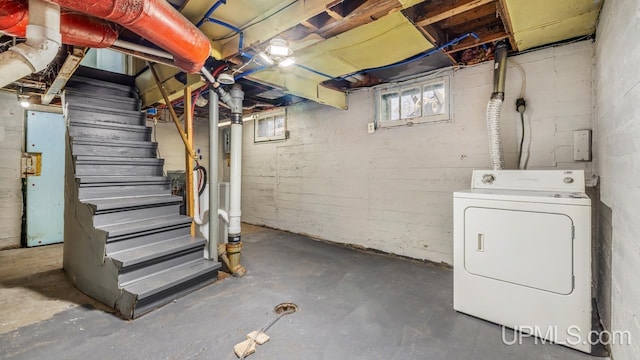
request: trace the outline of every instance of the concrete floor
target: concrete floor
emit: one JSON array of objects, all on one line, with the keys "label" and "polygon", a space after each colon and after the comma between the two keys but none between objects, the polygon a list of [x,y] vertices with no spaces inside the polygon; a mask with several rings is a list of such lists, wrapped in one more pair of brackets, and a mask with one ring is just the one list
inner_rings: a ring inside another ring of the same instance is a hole
[{"label": "concrete floor", "polygon": [[[229,278],[188,295],[162,308],[133,321],[126,321],[95,307],[96,303],[73,289],[61,271],[59,258],[41,272],[28,270],[30,265],[14,261],[13,253],[35,252],[41,249],[21,249],[0,253],[0,284],[0,320],[15,313],[20,327],[0,335],[0,359],[86,359],[90,358],[119,359],[236,359],[231,349],[250,331],[260,329],[274,318],[273,307],[281,302],[294,302],[300,307],[298,312],[284,317],[268,331],[271,340],[257,349],[248,359],[306,359],[385,359],[493,359],[595,359],[579,352],[556,345],[537,345],[529,338],[522,345],[504,346],[499,326],[455,312],[452,308],[452,270],[433,265],[367,253],[315,241],[305,237],[267,229],[246,226],[243,237],[244,244],[243,261],[249,272],[243,279]],[[26,292],[18,304],[4,305],[20,286],[39,295],[31,299]],[[9,267],[27,275],[12,275],[8,281],[3,270],[8,260],[13,262]],[[59,247],[51,247],[47,255],[61,257]],[[62,291],[44,291],[49,285]]]}]

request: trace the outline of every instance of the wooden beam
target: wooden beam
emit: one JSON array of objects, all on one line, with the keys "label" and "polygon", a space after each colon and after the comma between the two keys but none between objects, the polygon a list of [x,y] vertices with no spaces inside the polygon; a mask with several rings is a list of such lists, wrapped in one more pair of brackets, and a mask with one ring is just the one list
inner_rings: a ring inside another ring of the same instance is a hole
[{"label": "wooden beam", "polygon": [[51,85],[47,90],[45,94],[42,95],[41,100],[41,105],[49,105],[51,102],[65,86],[67,82],[79,66],[86,53],[87,48],[74,47],[71,52],[67,57]]},{"label": "wooden beam", "polygon": [[313,32],[317,31],[318,29],[317,27],[312,24],[312,23],[307,20],[303,20],[299,23],[302,25]]},{"label": "wooden beam", "polygon": [[446,52],[450,54],[471,48],[472,48],[504,39],[509,36],[504,29],[501,29],[496,31],[490,32],[484,32],[478,33],[480,39],[477,39],[470,37],[467,38],[456,45],[452,46],[452,48]]},{"label": "wooden beam", "polygon": [[443,9],[440,9],[433,13],[429,13],[422,19],[415,23],[420,26],[424,26],[438,22],[454,16],[474,9],[481,6],[492,2],[496,0],[463,0],[451,4]]},{"label": "wooden beam", "polygon": [[445,30],[469,23],[477,19],[492,15],[497,16],[496,3],[490,3],[478,7],[474,10],[459,14],[450,18],[444,20],[438,23],[438,25],[441,29]]},{"label": "wooden beam", "polygon": [[[245,46],[256,46],[263,43],[289,29],[293,28],[302,21],[325,11],[326,7],[333,0],[306,0],[293,3],[285,9],[276,14],[271,11],[262,15],[258,18],[254,20],[256,24],[244,30],[244,42]],[[223,42],[221,49],[221,58],[227,58],[235,55],[238,51],[238,37],[236,36]]]},{"label": "wooden beam", "polygon": [[334,19],[339,21],[344,19],[344,17],[337,12],[333,10],[328,8],[327,10],[326,8],[326,13],[331,17]]},{"label": "wooden beam", "polygon": [[187,151],[192,158],[196,158],[195,154],[193,151],[192,147],[188,147],[189,142],[186,134],[180,123],[179,117],[172,106],[167,93],[161,81],[157,71],[154,63],[149,63],[149,67],[156,81],[157,86],[162,96],[169,111],[172,119],[182,139],[185,146],[185,151]]},{"label": "wooden beam", "polygon": [[498,14],[503,23],[504,27],[506,31],[509,35],[509,39],[511,46],[513,50],[518,51],[518,47],[514,35],[513,27],[509,13],[506,4],[506,0],[499,0],[497,7]]}]

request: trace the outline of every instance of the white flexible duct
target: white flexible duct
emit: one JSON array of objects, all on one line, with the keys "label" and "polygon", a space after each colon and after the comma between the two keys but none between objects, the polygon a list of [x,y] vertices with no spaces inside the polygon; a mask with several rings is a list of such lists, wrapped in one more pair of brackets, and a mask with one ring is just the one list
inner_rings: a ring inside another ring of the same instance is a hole
[{"label": "white flexible duct", "polygon": [[61,43],[60,24],[60,7],[55,4],[45,2],[41,0],[29,0],[29,23],[26,28],[26,33],[27,41],[23,43],[19,44],[0,54],[0,88],[31,74],[45,69],[48,64],[53,61],[59,49]]},{"label": "white flexible duct", "polygon": [[489,139],[490,155],[491,166],[495,170],[499,170],[504,168],[504,161],[503,148],[501,138],[501,132],[500,121],[501,109],[503,101],[500,96],[492,96],[487,105],[487,126]]}]

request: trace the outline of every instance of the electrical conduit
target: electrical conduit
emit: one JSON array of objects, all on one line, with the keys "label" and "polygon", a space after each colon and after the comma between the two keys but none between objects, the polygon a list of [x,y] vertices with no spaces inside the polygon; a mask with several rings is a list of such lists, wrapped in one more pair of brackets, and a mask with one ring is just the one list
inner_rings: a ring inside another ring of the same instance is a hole
[{"label": "electrical conduit", "polygon": [[55,58],[61,44],[60,23],[60,6],[45,2],[41,0],[29,0],[29,7],[32,12],[26,27],[26,42],[19,44],[0,54],[0,88],[5,86],[23,77],[42,70]]}]

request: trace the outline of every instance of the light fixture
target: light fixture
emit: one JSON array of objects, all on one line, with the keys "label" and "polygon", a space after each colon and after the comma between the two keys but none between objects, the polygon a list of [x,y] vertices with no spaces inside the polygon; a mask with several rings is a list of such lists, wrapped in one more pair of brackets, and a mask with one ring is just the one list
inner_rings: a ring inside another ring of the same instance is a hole
[{"label": "light fixture", "polygon": [[263,65],[273,65],[274,63],[273,59],[268,55],[264,52],[259,52],[258,55],[258,61]]},{"label": "light fixture", "polygon": [[223,73],[218,76],[217,81],[221,84],[226,85],[230,85],[235,83],[235,80],[233,76],[227,73]]},{"label": "light fixture", "polygon": [[265,51],[267,56],[273,61],[271,62],[279,63],[285,59],[293,53],[293,52],[289,47],[287,43],[284,39],[280,38],[274,38],[270,40],[269,45]]},{"label": "light fixture", "polygon": [[288,57],[280,61],[278,65],[281,67],[287,67],[293,65],[295,62],[295,58],[293,57]]},{"label": "light fixture", "polygon": [[268,49],[268,52],[273,56],[277,56],[284,57],[289,55],[291,51],[287,44],[287,42],[283,39],[279,38],[275,38],[271,40],[270,41],[270,45]]},{"label": "light fixture", "polygon": [[30,105],[30,100],[28,95],[23,95],[23,91],[21,86],[17,91],[16,95],[21,107],[26,108],[28,108]]}]

